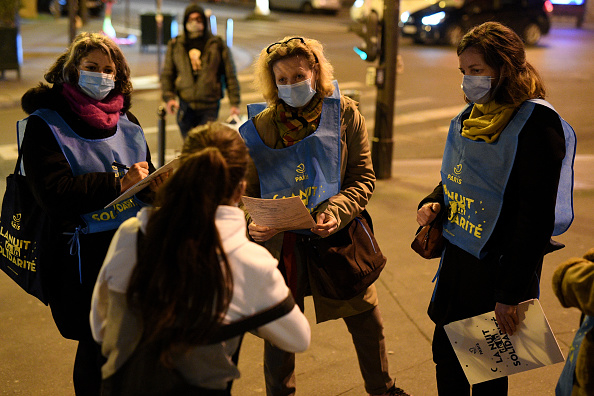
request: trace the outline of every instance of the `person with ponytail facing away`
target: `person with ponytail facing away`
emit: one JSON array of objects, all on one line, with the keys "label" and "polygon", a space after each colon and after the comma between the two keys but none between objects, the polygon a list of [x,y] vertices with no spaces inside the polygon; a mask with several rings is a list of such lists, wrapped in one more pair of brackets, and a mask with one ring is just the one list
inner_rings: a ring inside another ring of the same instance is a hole
[{"label": "person with ponytail facing away", "polygon": [[[91,325],[95,339],[102,344],[102,351],[107,360],[102,370],[106,395],[145,393],[147,389],[154,391],[168,381],[150,373],[167,373],[167,378],[175,377],[175,384],[166,391],[197,394],[229,395],[231,381],[240,376],[233,356],[238,352],[242,334],[226,332],[229,327],[261,312],[277,312],[249,330],[280,348],[292,352],[303,352],[309,345],[310,329],[306,318],[295,304],[274,259],[267,250],[247,239],[244,212],[237,207],[245,188],[248,151],[240,136],[235,130],[218,123],[209,123],[191,130],[184,144],[179,167],[158,192],[154,208],[143,208],[136,217],[125,222],[116,233],[98,278],[92,299]],[[139,374],[129,367],[140,361],[153,366]],[[142,383],[131,384],[139,376]]]}]

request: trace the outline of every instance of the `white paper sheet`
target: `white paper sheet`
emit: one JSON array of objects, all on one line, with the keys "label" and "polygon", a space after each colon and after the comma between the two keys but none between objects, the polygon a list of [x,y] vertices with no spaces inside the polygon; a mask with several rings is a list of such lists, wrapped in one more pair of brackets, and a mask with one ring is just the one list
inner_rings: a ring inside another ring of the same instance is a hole
[{"label": "white paper sheet", "polygon": [[545,316],[539,301],[535,299],[518,304],[518,313],[521,323],[512,337],[501,333],[496,323],[494,311],[448,324],[444,328],[470,384],[474,384],[509,375],[564,361],[563,355]]},{"label": "white paper sheet", "polygon": [[288,198],[276,199],[263,199],[244,196],[242,200],[248,212],[256,224],[285,231],[288,230],[309,229],[315,226],[315,222],[300,198],[296,196]]}]

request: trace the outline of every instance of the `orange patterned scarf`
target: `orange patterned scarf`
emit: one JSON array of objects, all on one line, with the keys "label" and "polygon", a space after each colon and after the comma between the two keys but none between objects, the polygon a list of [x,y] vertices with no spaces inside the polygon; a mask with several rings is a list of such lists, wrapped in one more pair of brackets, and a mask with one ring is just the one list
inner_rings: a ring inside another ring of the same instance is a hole
[{"label": "orange patterned scarf", "polygon": [[276,105],[275,123],[284,147],[290,146],[300,141],[314,132],[318,128],[321,117],[323,101],[322,96],[317,93],[306,106],[299,110],[286,105],[281,101]]}]

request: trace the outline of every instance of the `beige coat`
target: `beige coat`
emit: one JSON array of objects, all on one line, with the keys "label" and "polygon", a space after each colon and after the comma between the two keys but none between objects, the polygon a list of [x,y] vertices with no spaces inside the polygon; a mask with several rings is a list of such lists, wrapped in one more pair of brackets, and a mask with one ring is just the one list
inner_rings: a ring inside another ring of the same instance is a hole
[{"label": "beige coat", "polygon": [[[594,247],[586,253],[583,258],[570,258],[560,265],[554,272],[552,282],[553,290],[563,307],[576,307],[586,315],[594,316]],[[571,396],[590,396],[594,394],[594,330],[590,330],[585,336],[579,349],[575,371],[575,379]]]},{"label": "beige coat", "polygon": [[[326,212],[337,218],[339,229],[345,226],[365,208],[373,192],[375,184],[375,176],[372,164],[369,140],[364,118],[358,110],[356,101],[341,95],[341,191],[315,209],[314,213]],[[377,305],[377,294],[374,285],[370,286],[366,291],[349,300],[333,300],[320,296],[314,286],[314,282],[309,282],[314,300],[317,322],[350,316],[367,311]],[[283,148],[282,142],[274,123],[275,108],[270,107],[254,117],[253,121],[261,139],[269,148]],[[260,186],[258,176],[253,163],[248,176],[247,196],[260,197]],[[275,258],[280,259],[283,237],[283,232],[268,240],[265,245]],[[297,253],[299,269],[306,265],[306,260]]]}]

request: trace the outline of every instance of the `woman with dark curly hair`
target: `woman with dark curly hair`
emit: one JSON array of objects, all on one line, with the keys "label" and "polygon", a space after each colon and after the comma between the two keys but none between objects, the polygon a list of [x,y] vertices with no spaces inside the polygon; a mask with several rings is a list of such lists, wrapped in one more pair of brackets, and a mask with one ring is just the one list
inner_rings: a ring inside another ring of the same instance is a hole
[{"label": "woman with dark curly hair", "polygon": [[[112,40],[102,34],[80,33],[44,76],[50,85],[42,84],[26,92],[22,99],[22,108],[30,116],[19,123],[19,138],[22,143],[22,161],[30,188],[50,220],[50,256],[47,271],[50,275],[44,280],[49,296],[49,303],[55,323],[63,337],[79,341],[74,367],[74,385],[76,394],[92,395],[99,394],[102,359],[98,345],[92,339],[89,324],[90,301],[94,283],[112,237],[119,224],[136,213],[146,200],[150,199],[151,191],[143,192],[144,197],[133,197],[116,206],[104,207],[129,188],[154,170],[146,140],[137,119],[130,113],[132,87],[129,68],[123,53]],[[160,180],[150,186],[155,189]]]}]

